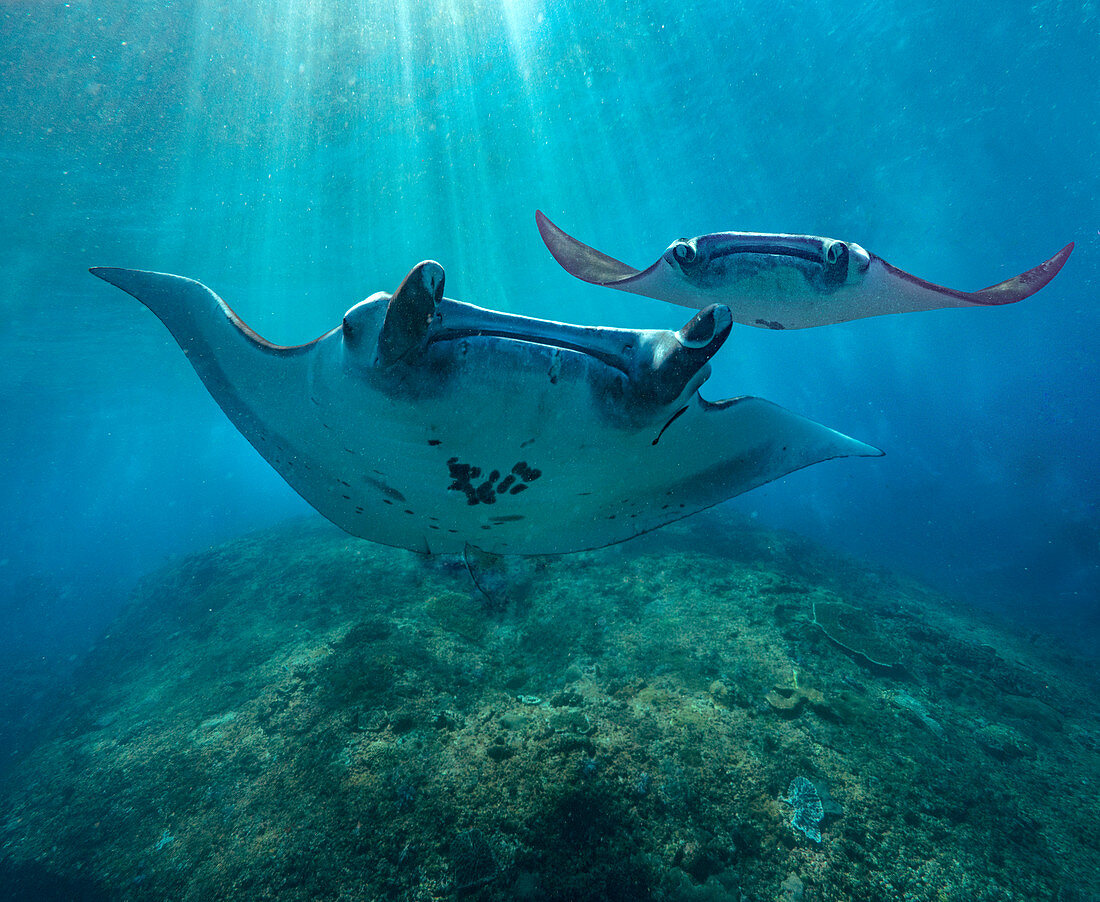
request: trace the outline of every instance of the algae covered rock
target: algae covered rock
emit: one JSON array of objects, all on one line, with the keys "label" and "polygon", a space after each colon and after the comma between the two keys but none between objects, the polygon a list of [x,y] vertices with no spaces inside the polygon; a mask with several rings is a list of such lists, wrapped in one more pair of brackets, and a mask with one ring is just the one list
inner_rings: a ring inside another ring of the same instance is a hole
[{"label": "algae covered rock", "polygon": [[490,882],[498,876],[499,868],[495,854],[490,844],[480,830],[473,828],[460,833],[453,841],[450,848],[450,867],[453,890],[457,893],[466,893]]},{"label": "algae covered rock", "polygon": [[765,696],[765,701],[775,711],[785,717],[797,717],[807,705],[811,707],[820,708],[824,706],[824,696],[818,689],[796,686],[777,686],[768,691]]},{"label": "algae covered rock", "polygon": [[993,758],[1005,762],[1010,762],[1020,758],[1033,758],[1036,754],[1035,748],[1016,731],[1009,727],[998,724],[986,724],[975,731],[974,738],[979,747]]}]

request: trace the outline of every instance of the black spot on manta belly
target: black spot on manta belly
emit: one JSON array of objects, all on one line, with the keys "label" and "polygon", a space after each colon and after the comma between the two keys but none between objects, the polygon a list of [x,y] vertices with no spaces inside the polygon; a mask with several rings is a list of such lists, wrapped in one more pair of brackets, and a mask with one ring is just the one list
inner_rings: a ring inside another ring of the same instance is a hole
[{"label": "black spot on manta belly", "polygon": [[537,479],[541,476],[541,471],[537,469],[529,467],[525,461],[520,461],[514,465],[511,472],[526,482],[531,482]]},{"label": "black spot on manta belly", "polygon": [[362,478],[364,482],[379,490],[387,498],[402,502],[406,501],[405,496],[398,490],[387,483],[383,480],[364,475]]},{"label": "black spot on manta belly", "polygon": [[477,490],[473,485],[471,480],[480,474],[480,469],[459,461],[458,457],[452,457],[447,462],[448,469],[452,481],[447,490],[462,491],[466,496],[468,505],[476,505],[480,500],[477,494]]},{"label": "black spot on manta belly", "polygon": [[[514,495],[527,489],[528,483],[541,477],[541,471],[531,467],[523,460],[513,465],[512,472],[497,484],[501,474],[499,470],[493,468],[489,473],[488,478],[475,486],[474,481],[482,472],[481,468],[461,461],[455,456],[446,461],[451,481],[447,489],[464,493],[469,505],[483,504],[492,504],[496,502],[498,494],[508,493]],[[516,485],[517,479],[522,481]]]}]

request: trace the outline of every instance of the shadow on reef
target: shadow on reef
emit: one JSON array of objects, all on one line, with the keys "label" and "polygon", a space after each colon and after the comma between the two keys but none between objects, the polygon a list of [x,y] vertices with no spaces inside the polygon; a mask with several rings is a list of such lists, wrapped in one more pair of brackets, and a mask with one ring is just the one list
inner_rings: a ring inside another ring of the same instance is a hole
[{"label": "shadow on reef", "polygon": [[60,875],[39,864],[31,862],[16,863],[5,861],[0,863],[0,900],[10,900],[14,902],[75,902],[105,902],[115,896],[102,889],[92,880],[85,877],[72,877]]},{"label": "shadow on reef", "polygon": [[148,578],[82,666],[51,732],[14,768],[0,791],[0,878],[38,899],[577,900],[940,902],[1095,902],[1100,889],[1100,717],[1096,678],[1057,645],[1027,640],[912,581],[837,558],[795,536],[764,531],[727,512],[712,512],[625,546],[514,566],[479,561],[509,603],[487,605],[459,559],[435,560],[359,542],[318,521],[296,522],[207,551]]}]

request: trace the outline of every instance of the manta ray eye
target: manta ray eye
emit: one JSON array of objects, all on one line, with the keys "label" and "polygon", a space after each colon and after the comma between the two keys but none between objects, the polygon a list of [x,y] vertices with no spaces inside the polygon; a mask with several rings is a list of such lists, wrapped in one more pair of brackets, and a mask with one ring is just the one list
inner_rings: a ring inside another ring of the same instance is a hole
[{"label": "manta ray eye", "polygon": [[672,252],[675,259],[682,264],[689,264],[695,261],[697,254],[696,249],[690,244],[684,241],[680,241],[673,245]]}]

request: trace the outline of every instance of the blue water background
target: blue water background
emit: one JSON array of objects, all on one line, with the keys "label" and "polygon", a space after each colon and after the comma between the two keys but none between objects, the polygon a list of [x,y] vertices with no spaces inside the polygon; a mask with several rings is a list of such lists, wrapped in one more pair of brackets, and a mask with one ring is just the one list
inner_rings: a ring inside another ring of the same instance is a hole
[{"label": "blue water background", "polygon": [[929,281],[975,290],[1033,266],[1073,239],[1078,247],[1061,275],[1036,297],[1009,307],[880,318],[788,334],[738,327],[716,359],[706,398],[755,393],[887,450],[887,458],[824,463],[732,502],[764,524],[791,528],[858,557],[913,572],[956,595],[1089,645],[1100,630],[1100,426],[1097,407],[1100,258],[1100,11],[1096,3],[711,2],[678,4],[616,0],[397,0],[393,2],[11,2],[0,5],[0,361],[0,602],[3,660],[64,665],[105,627],[138,577],[168,559],[310,510],[230,426],[159,321],[133,300],[85,273],[94,264],[184,273],[210,284],[262,335],[281,344],[307,341],[334,326],[348,307],[377,289],[392,290],[413,263],[431,256],[446,266],[448,296],[529,315],[625,327],[679,327],[690,311],[576,282],[549,257],[533,225],[536,206],[581,239],[638,267],[650,264],[673,239],[726,229],[815,233],[851,240]]}]

